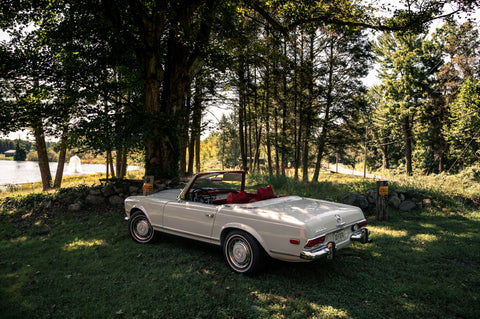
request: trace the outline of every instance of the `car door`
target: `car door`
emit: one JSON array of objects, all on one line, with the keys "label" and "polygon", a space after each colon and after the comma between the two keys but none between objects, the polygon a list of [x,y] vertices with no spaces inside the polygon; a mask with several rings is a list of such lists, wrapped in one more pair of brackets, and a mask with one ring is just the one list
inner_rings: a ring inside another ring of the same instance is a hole
[{"label": "car door", "polygon": [[184,235],[198,237],[206,239],[211,237],[214,222],[217,211],[217,206],[210,204],[181,200],[167,203],[164,209],[164,228]]}]

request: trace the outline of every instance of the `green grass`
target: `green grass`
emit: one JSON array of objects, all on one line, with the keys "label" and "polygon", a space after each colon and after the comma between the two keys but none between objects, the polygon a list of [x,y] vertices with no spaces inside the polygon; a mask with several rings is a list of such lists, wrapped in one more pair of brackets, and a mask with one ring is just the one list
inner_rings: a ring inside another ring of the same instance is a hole
[{"label": "green grass", "polygon": [[[313,263],[285,263],[271,260],[266,271],[254,277],[235,274],[227,268],[219,248],[170,236],[162,236],[158,243],[150,245],[135,244],[129,237],[122,207],[93,207],[74,213],[57,208],[48,209],[40,204],[47,195],[31,195],[15,199],[16,205],[9,205],[5,200],[0,211],[0,306],[2,318],[297,318],[477,318],[480,310],[480,212],[478,208],[458,205],[447,200],[439,207],[432,205],[426,209],[402,213],[390,209],[388,222],[378,222],[369,217],[369,225],[374,241],[371,245],[354,245],[339,252],[335,261],[323,260]],[[278,178],[274,180],[261,176],[252,177],[253,188],[270,184],[277,193],[292,193],[321,198],[339,198],[345,192],[368,189],[373,183],[335,174],[322,174],[322,183],[314,184],[295,183],[289,179]]]}]

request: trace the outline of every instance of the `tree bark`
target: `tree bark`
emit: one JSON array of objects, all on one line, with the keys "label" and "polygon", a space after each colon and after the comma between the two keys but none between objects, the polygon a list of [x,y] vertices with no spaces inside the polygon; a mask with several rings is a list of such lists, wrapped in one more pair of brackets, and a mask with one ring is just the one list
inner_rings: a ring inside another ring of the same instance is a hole
[{"label": "tree bark", "polygon": [[41,123],[34,123],[32,126],[35,140],[35,144],[37,149],[38,159],[38,163],[40,170],[42,182],[43,190],[44,191],[51,189],[51,183],[52,179],[50,170],[47,150],[43,126]]},{"label": "tree bark", "polygon": [[238,71],[237,69],[237,74],[239,82],[238,89],[239,98],[238,115],[238,120],[239,138],[241,157],[241,169],[248,171],[247,163],[247,159],[245,141],[246,140],[245,135],[244,127],[245,117],[244,119],[245,100],[246,96],[245,91],[246,86],[245,71],[244,62],[242,57],[240,57],[241,61],[240,60]]},{"label": "tree bark", "polygon": [[410,120],[408,116],[407,116],[403,118],[402,126],[404,137],[405,149],[406,171],[407,176],[411,176],[412,174],[412,142],[411,140],[412,132]]},{"label": "tree bark", "polygon": [[266,144],[267,156],[267,167],[268,173],[271,177],[273,174],[272,162],[271,151],[271,144],[270,121],[270,69],[267,65],[265,83],[265,108],[264,112],[265,116]]},{"label": "tree bark", "polygon": [[298,109],[298,75],[299,71],[297,65],[297,61],[296,42],[294,48],[294,61],[296,67],[294,71],[294,85],[293,89],[294,99],[294,123],[293,127],[294,133],[294,180],[298,180],[298,173],[300,162],[300,152],[301,148],[300,146],[302,130],[302,124],[301,119],[298,119],[301,113]]},{"label": "tree bark", "polygon": [[310,143],[312,128],[312,114],[314,111],[314,81],[313,76],[314,44],[314,34],[309,34],[308,53],[307,57],[302,57],[302,62],[303,66],[302,71],[302,81],[303,79],[302,87],[307,87],[307,92],[302,110],[302,114],[304,131],[303,141],[302,164],[303,171],[302,182],[308,182],[309,155],[310,149]]},{"label": "tree bark", "polygon": [[[205,5],[204,11],[207,15],[214,11],[215,1],[211,0],[203,1],[178,1],[173,3],[172,14],[167,42],[167,53],[164,60],[161,46],[163,34],[158,28],[163,28],[163,24],[157,23],[164,18],[162,11],[154,12],[152,17],[144,18],[146,50],[142,53],[144,57],[145,104],[146,116],[152,127],[146,140],[145,146],[146,160],[145,167],[147,175],[154,175],[156,179],[177,179],[179,174],[179,155],[180,145],[178,137],[178,132],[185,129],[180,116],[186,91],[189,87],[193,76],[200,71],[202,65],[203,51],[210,37],[213,19],[198,16],[200,6]],[[191,34],[195,23],[198,23],[198,35]],[[188,37],[192,37],[192,41],[187,41]],[[164,64],[165,70],[161,71]]]},{"label": "tree bark", "polygon": [[324,118],[322,122],[321,132],[318,138],[317,147],[317,155],[314,175],[313,177],[313,181],[317,182],[318,180],[322,160],[328,132],[330,119],[330,110],[333,104],[333,98],[332,93],[333,89],[334,59],[334,42],[332,39],[330,42],[330,49],[328,77],[328,83],[326,95],[326,103],[324,113]]},{"label": "tree bark", "polygon": [[[196,156],[198,146],[197,144],[197,140],[200,139],[201,131],[202,108],[203,98],[203,90],[201,82],[198,78],[195,83],[195,92],[193,102],[193,107],[192,122],[190,130],[191,134],[190,135],[189,154],[188,167],[188,172],[191,176],[193,174],[194,160]],[[197,167],[199,164],[199,159],[197,159]],[[198,168],[197,173],[200,172]],[[198,152],[199,155],[199,149]]]},{"label": "tree bark", "polygon": [[121,145],[116,147],[116,165],[117,178],[121,179],[125,178],[126,174],[127,160],[127,149],[125,146]]},{"label": "tree bark", "polygon": [[60,141],[60,149],[59,156],[55,178],[53,187],[56,188],[60,188],[61,186],[62,181],[63,177],[64,167],[66,159],[67,147],[67,134],[66,130],[64,130]]},{"label": "tree bark", "polygon": [[[387,169],[389,168],[388,155],[388,143],[382,143],[378,145],[378,147],[382,155],[382,167],[383,169]],[[372,130],[375,140],[380,141],[382,141],[382,139],[381,139],[376,131],[377,130]]]}]

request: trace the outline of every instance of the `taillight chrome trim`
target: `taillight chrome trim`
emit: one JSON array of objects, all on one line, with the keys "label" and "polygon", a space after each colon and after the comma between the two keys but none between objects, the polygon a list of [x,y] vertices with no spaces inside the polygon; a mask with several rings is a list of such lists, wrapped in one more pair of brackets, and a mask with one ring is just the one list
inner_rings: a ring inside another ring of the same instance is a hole
[{"label": "taillight chrome trim", "polygon": [[306,241],[305,248],[311,248],[324,243],[326,239],[326,235],[322,235],[311,239],[309,239]]},{"label": "taillight chrome trim", "polygon": [[351,230],[354,232],[358,231],[358,230],[363,228],[368,225],[368,221],[365,219],[363,220],[362,220],[356,223],[351,226]]}]

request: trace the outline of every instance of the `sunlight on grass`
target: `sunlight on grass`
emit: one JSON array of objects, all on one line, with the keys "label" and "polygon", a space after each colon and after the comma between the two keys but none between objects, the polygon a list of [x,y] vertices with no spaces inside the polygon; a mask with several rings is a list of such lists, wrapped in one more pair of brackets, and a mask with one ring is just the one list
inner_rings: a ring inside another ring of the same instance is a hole
[{"label": "sunlight on grass", "polygon": [[18,237],[14,239],[10,239],[10,242],[14,244],[19,243],[23,243],[27,241],[28,239],[28,237],[24,236],[20,236],[22,237]]},{"label": "sunlight on grass", "polygon": [[339,309],[333,307],[329,305],[318,305],[310,302],[310,306],[315,310],[315,313],[318,313],[318,316],[315,316],[315,318],[349,318],[351,317],[346,311]]},{"label": "sunlight on grass", "polygon": [[64,250],[67,251],[71,251],[79,249],[88,248],[96,246],[100,246],[105,244],[105,240],[96,239],[90,240],[82,240],[76,239],[76,240],[70,243],[65,245]]},{"label": "sunlight on grass", "polygon": [[184,275],[180,273],[175,273],[171,275],[171,278],[174,279],[178,279],[183,278]]},{"label": "sunlight on grass", "polygon": [[425,245],[423,244],[434,242],[438,240],[438,238],[436,235],[430,234],[418,234],[416,235],[411,237],[412,241],[414,241],[420,244]]},{"label": "sunlight on grass", "polygon": [[371,225],[367,227],[377,236],[381,236],[383,235],[396,238],[406,237],[408,234],[408,232],[404,230],[395,230],[388,227],[372,226]]},{"label": "sunlight on grass", "polygon": [[438,226],[437,225],[428,223],[429,224],[425,223],[419,223],[419,227],[420,226],[424,228],[431,229],[436,229]]}]

